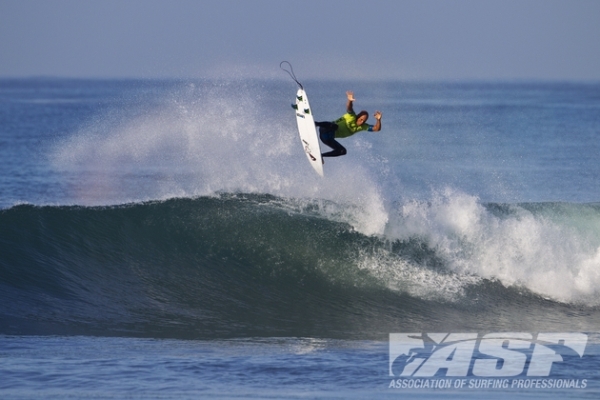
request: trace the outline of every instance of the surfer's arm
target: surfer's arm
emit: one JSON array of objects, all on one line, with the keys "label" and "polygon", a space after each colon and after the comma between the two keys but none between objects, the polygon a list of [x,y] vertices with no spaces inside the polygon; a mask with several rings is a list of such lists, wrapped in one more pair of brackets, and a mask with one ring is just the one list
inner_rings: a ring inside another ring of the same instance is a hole
[{"label": "surfer's arm", "polygon": [[353,105],[354,98],[353,93],[352,91],[348,91],[346,92],[347,96],[347,102],[346,109],[347,113],[352,114],[354,114]]},{"label": "surfer's arm", "polygon": [[375,120],[376,118],[376,123],[373,128],[373,129],[371,130],[376,132],[381,130],[381,117],[382,115],[380,111],[376,111],[374,115]]}]

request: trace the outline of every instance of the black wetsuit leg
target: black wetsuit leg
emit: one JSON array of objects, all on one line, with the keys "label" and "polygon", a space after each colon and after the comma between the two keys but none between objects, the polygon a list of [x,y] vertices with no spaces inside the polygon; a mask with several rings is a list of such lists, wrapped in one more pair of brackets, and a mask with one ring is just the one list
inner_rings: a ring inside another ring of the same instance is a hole
[{"label": "black wetsuit leg", "polygon": [[322,142],[333,149],[332,151],[322,154],[322,157],[333,157],[342,156],[347,153],[346,149],[338,142],[335,139],[335,132],[338,128],[337,124],[330,122],[315,122],[316,126],[319,127],[319,135]]}]

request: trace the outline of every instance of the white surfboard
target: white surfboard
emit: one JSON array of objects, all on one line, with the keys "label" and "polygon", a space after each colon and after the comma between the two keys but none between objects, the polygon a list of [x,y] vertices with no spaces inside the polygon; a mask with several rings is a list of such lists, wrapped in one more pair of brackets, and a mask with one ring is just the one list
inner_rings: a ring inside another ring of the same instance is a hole
[{"label": "white surfboard", "polygon": [[295,105],[296,118],[301,142],[307,157],[311,165],[320,176],[324,176],[323,168],[323,164],[320,147],[319,140],[312,113],[307,96],[304,90],[300,88],[297,93]]}]

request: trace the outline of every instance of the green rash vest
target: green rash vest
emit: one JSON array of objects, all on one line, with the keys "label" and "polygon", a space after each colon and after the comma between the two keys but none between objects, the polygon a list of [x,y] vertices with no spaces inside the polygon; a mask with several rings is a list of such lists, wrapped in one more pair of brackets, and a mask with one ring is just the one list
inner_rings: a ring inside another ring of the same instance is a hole
[{"label": "green rash vest", "polygon": [[366,123],[364,123],[360,126],[356,124],[357,115],[354,113],[346,113],[341,117],[334,122],[339,126],[335,133],[335,138],[345,138],[351,136],[360,131],[372,131],[372,126]]}]

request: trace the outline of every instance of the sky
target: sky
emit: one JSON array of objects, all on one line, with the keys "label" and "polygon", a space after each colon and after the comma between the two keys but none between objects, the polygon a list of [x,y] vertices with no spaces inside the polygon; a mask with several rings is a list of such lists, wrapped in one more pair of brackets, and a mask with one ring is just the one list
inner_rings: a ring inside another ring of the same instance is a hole
[{"label": "sky", "polygon": [[479,80],[539,80],[600,81],[600,0],[212,0],[0,0],[0,77],[149,78],[196,78],[239,77],[282,78],[279,62],[286,59],[292,63],[298,77],[320,79]]}]

